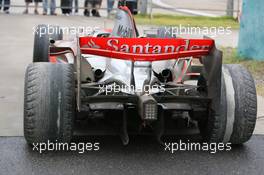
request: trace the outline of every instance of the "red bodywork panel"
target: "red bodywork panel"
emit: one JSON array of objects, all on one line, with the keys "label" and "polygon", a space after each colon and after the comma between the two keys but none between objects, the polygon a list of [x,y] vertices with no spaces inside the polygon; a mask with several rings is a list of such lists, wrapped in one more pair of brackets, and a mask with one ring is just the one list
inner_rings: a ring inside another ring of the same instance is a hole
[{"label": "red bodywork panel", "polygon": [[80,49],[82,54],[89,54],[102,56],[112,58],[134,61],[156,61],[163,60],[176,59],[184,57],[199,57],[208,55],[212,47],[214,47],[214,40],[210,39],[183,39],[179,38],[175,39],[168,38],[107,38],[85,37],[80,37]]}]

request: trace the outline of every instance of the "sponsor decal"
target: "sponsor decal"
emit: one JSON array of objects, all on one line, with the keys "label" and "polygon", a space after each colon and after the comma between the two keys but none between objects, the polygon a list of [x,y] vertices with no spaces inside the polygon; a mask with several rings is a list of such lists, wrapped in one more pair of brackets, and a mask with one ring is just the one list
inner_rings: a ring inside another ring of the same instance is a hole
[{"label": "sponsor decal", "polygon": [[130,28],[122,25],[119,25],[117,31],[117,36],[128,37],[132,37],[133,35],[133,29]]},{"label": "sponsor decal", "polygon": [[87,42],[87,45],[84,45],[81,47],[86,48],[95,48],[99,49],[101,47],[98,45],[91,39],[91,40]]},{"label": "sponsor decal", "polygon": [[164,53],[184,51],[191,50],[200,49],[205,50],[206,48],[209,49],[209,46],[205,46],[199,47],[201,46],[195,45],[190,47],[190,42],[189,40],[185,40],[185,44],[177,46],[173,45],[153,45],[149,43],[147,43],[144,45],[137,44],[135,45],[122,44],[121,46],[117,45],[119,44],[119,41],[116,39],[110,39],[109,41],[108,39],[107,46],[108,46],[112,48],[116,51],[131,53],[142,53],[147,54],[151,53],[153,54],[160,53]]},{"label": "sponsor decal", "polygon": [[169,53],[173,53],[182,51],[203,50],[209,50],[212,46],[214,42],[213,40],[206,39],[202,40],[182,39],[168,39],[134,38],[97,38],[83,37],[85,38],[81,38],[80,43],[81,48],[96,48],[104,50],[110,50],[120,52],[132,53],[147,54]]}]

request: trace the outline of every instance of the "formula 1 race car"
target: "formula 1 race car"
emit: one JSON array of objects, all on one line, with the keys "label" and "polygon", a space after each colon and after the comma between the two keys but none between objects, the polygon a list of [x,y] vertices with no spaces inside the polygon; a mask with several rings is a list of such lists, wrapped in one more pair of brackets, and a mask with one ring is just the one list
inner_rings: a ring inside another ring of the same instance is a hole
[{"label": "formula 1 race car", "polygon": [[[24,135],[28,143],[53,141],[70,142],[75,131],[85,123],[88,134],[95,135],[115,134],[120,136],[124,145],[129,144],[129,134],[153,134],[162,143],[162,136],[175,134],[175,127],[181,125],[186,125],[190,122],[197,125],[203,138],[207,142],[241,144],[249,140],[252,135],[256,122],[257,102],[254,81],[250,73],[240,65],[222,65],[222,52],[215,47],[215,41],[209,38],[199,39],[184,39],[167,35],[164,28],[158,29],[158,32],[150,37],[148,35],[140,37],[132,15],[126,6],[120,5],[116,15],[115,24],[113,30],[96,30],[86,36],[79,36],[66,39],[60,27],[45,25],[38,25],[35,36],[33,63],[27,67],[25,79],[24,114]],[[60,32],[39,34],[50,29]]]}]

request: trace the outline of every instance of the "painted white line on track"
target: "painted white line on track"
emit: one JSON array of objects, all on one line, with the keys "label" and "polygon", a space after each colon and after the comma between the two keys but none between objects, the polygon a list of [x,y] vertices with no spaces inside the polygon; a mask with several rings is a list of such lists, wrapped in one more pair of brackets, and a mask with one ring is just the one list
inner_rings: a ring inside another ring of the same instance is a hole
[{"label": "painted white line on track", "polygon": [[219,15],[210,14],[210,13],[199,12],[194,10],[182,9],[176,8],[172,8],[172,6],[165,3],[160,0],[152,0],[152,3],[160,7],[174,11],[186,14],[188,14],[200,16],[215,17],[219,17]]}]

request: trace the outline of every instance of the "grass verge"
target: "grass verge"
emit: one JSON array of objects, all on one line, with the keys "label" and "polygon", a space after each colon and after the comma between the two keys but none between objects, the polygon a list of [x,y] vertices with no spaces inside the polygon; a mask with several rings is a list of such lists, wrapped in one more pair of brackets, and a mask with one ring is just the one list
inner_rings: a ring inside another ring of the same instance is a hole
[{"label": "grass verge", "polygon": [[213,17],[193,16],[185,16],[157,14],[155,14],[151,20],[148,15],[136,15],[135,18],[137,24],[148,25],[168,26],[177,26],[181,25],[183,26],[202,27],[230,27],[233,29],[238,29],[239,27],[239,23],[234,19],[233,18],[224,16],[225,17]]},{"label": "grass verge", "polygon": [[255,80],[257,91],[258,95],[264,96],[264,61],[258,61],[250,59],[244,59],[237,56],[237,50],[233,48],[221,48],[223,52],[223,64],[241,64],[247,68],[252,74]]}]

